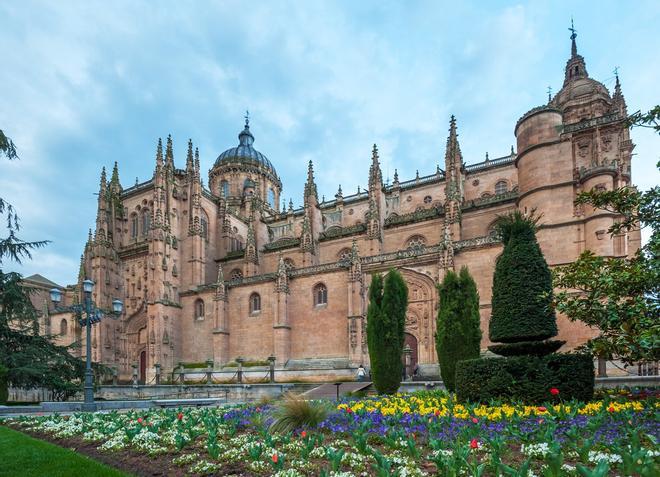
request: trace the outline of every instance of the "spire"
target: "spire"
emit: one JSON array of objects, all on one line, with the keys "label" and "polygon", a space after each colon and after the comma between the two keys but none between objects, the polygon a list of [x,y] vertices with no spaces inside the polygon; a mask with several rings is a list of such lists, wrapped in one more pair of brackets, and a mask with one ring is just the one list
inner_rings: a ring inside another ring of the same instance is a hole
[{"label": "spire", "polygon": [[[79,269],[78,276],[78,284],[82,283],[85,279],[86,278],[85,274],[84,265],[84,256],[85,255],[81,254],[80,259]],[[91,229],[90,232],[91,234]]]},{"label": "spire", "polygon": [[199,151],[197,147],[195,149],[195,157],[194,161],[195,171],[196,176],[199,177],[200,175],[200,170]]},{"label": "spire", "polygon": [[398,171],[399,170],[395,169],[394,174],[393,181],[393,185],[397,186],[399,182]]},{"label": "spire", "polygon": [[307,180],[305,184],[305,203],[307,203],[309,197],[313,196],[318,203],[318,199],[317,188],[314,179],[313,162],[310,160],[308,164]]},{"label": "spire", "polygon": [[577,35],[576,31],[578,31],[574,28],[574,24],[572,16],[571,19],[571,26],[568,30],[572,32],[570,38],[572,43],[571,46],[571,58],[574,58],[578,56],[577,53],[577,48],[575,38],[576,40]]},{"label": "spire", "polygon": [[369,176],[369,189],[377,189],[382,188],[382,172],[380,166],[379,160],[378,149],[375,143],[372,150],[372,162],[370,167]]},{"label": "spire", "polygon": [[186,161],[186,170],[190,175],[193,171],[193,144],[191,139],[189,139],[188,143],[188,147]]},{"label": "spire", "polygon": [[572,32],[570,36],[571,42],[571,56],[567,62],[565,72],[565,76],[564,87],[568,85],[568,83],[574,80],[588,77],[585,62],[583,57],[577,53],[576,39],[577,35],[577,31],[574,27],[573,19],[571,19],[571,26],[568,30]]},{"label": "spire", "polygon": [[114,185],[120,185],[118,169],[118,165],[117,161],[115,161],[111,178],[110,183]]},{"label": "spire", "polygon": [[107,185],[107,179],[105,167],[104,165],[102,168],[100,179],[100,191],[104,191]]},{"label": "spire", "polygon": [[288,213],[293,213],[294,210],[293,205],[292,199],[290,198],[288,205]]},{"label": "spire", "polygon": [[238,139],[239,137],[239,145],[244,146],[251,146],[254,141],[254,137],[250,131],[249,124],[249,111],[246,110],[245,121],[244,129],[239,134]]},{"label": "spire", "polygon": [[618,72],[618,66],[614,70],[616,80],[615,85],[614,93],[612,97],[614,106],[617,107],[624,116],[627,116],[627,106],[621,88]]},{"label": "spire", "polygon": [[165,157],[166,167],[174,169],[174,166],[173,149],[173,145],[172,141],[171,134],[169,134],[167,139],[166,148],[166,152]]},{"label": "spire", "polygon": [[343,194],[341,186],[341,184],[339,184],[337,194],[336,192],[335,197],[338,201],[339,200],[343,199]]},{"label": "spire", "polygon": [[159,137],[158,141],[156,158],[156,162],[157,166],[162,166],[163,162],[163,152],[162,139],[160,138]]}]

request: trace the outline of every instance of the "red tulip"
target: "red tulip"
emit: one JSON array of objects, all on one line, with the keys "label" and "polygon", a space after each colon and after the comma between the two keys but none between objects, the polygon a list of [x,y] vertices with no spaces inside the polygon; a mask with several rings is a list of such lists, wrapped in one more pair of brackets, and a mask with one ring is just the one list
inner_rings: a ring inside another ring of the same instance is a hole
[{"label": "red tulip", "polygon": [[472,420],[473,423],[476,424],[478,423],[478,419],[475,417],[473,417]]},{"label": "red tulip", "polygon": [[143,418],[141,417],[140,416],[137,420],[138,423],[142,424],[143,422]]},{"label": "red tulip", "polygon": [[478,442],[476,438],[473,438],[470,442],[470,447],[473,449],[477,449],[479,446]]},{"label": "red tulip", "polygon": [[178,412],[177,419],[181,421],[183,418],[183,413],[180,412],[179,414]]},{"label": "red tulip", "polygon": [[272,462],[276,464],[277,464],[278,460],[278,456],[276,452],[275,454],[272,455]]},{"label": "red tulip", "polygon": [[547,408],[543,406],[540,406],[536,409],[540,412],[546,412],[547,410]]},{"label": "red tulip", "polygon": [[615,410],[613,406],[610,406],[608,409],[609,412],[614,412]]},{"label": "red tulip", "polygon": [[303,430],[300,435],[303,438],[305,438],[307,435],[306,431]]},{"label": "red tulip", "polygon": [[560,395],[559,394],[560,392],[558,388],[552,387],[554,388],[550,388],[550,393],[554,396]]}]

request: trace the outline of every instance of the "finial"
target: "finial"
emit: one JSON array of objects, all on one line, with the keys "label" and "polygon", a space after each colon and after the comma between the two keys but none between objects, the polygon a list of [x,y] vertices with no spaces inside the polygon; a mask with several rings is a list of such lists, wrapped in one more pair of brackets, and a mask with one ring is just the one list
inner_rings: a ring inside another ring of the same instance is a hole
[{"label": "finial", "polygon": [[196,171],[199,173],[200,166],[199,155],[199,151],[197,147],[195,149],[195,158],[194,163]]},{"label": "finial", "polygon": [[118,164],[116,160],[114,163],[113,170],[111,178],[111,182],[114,184],[118,184],[119,182],[118,168]]},{"label": "finial", "polygon": [[513,144],[512,146],[511,144],[511,149],[510,151],[511,155],[515,155],[514,148]]},{"label": "finial", "polygon": [[342,195],[342,188],[340,183],[338,187],[338,191],[337,193],[338,195]]},{"label": "finial", "polygon": [[393,182],[394,180],[394,183],[398,183],[399,181],[398,175],[398,171],[395,167]]},{"label": "finial", "polygon": [[138,177],[136,175],[135,181],[135,185],[136,187],[139,183]]},{"label": "finial", "polygon": [[378,154],[378,149],[376,144],[374,142],[372,152],[372,160],[375,162],[377,162],[379,157]]},{"label": "finial", "polygon": [[288,210],[289,212],[293,212],[293,203],[291,198],[290,198],[288,206]]},{"label": "finial", "polygon": [[249,128],[249,110],[246,110],[245,119],[245,127],[248,128]]},{"label": "finial", "polygon": [[165,154],[167,164],[173,166],[173,144],[171,134],[168,134],[168,136],[166,146],[166,156]]},{"label": "finial", "polygon": [[418,180],[420,176],[419,177],[419,172],[420,171],[416,170],[416,180]]},{"label": "finial", "polygon": [[102,166],[101,177],[100,182],[101,180],[101,187],[104,187],[106,184],[106,173],[105,166]]},{"label": "finial", "polygon": [[571,51],[572,58],[573,57],[577,56],[577,51],[576,42],[575,40],[577,36],[577,31],[574,27],[573,17],[571,17],[571,26],[568,30],[572,32],[570,38],[572,42]]},{"label": "finial", "polygon": [[552,88],[549,84],[547,88],[548,99],[548,103],[552,102],[551,101]]},{"label": "finial", "polygon": [[489,162],[489,154],[487,151],[485,157],[485,162]]},{"label": "finial", "polygon": [[324,203],[325,203],[325,196],[323,195],[322,194],[322,198],[321,202]]},{"label": "finial", "polygon": [[436,164],[436,174],[439,175],[440,173],[440,169],[439,164]]},{"label": "finial", "polygon": [[361,189],[359,185],[357,187],[357,194],[359,195],[361,193]]}]

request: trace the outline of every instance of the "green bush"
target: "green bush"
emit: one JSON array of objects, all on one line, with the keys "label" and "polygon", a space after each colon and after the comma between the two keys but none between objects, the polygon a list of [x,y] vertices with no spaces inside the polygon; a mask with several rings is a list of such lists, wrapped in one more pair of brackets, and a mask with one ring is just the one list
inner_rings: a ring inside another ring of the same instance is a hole
[{"label": "green bush", "polygon": [[538,244],[535,234],[535,219],[526,216],[518,210],[511,214],[500,218],[498,222],[497,229],[504,243],[504,250],[497,260],[493,279],[492,296],[492,313],[489,329],[490,340],[494,342],[508,343],[543,340],[556,336],[558,332],[555,313],[552,307],[552,280],[551,273]]},{"label": "green bush", "polygon": [[450,270],[446,274],[442,283],[438,286],[439,298],[439,307],[437,319],[436,347],[442,380],[447,390],[454,391],[455,385],[455,370],[457,361],[479,358],[480,352],[481,332],[480,328],[479,297],[476,285],[467,268],[463,267],[458,274]]},{"label": "green bush", "polygon": [[400,386],[403,367],[401,359],[403,350],[405,321],[408,291],[404,279],[398,271],[391,269],[386,277],[384,283],[380,274],[374,274],[369,291],[369,304],[367,314],[367,341],[370,359],[372,379],[376,390],[381,394],[395,394]]},{"label": "green bush", "polygon": [[[530,403],[541,403],[551,401],[576,399],[584,402],[592,399],[594,391],[594,375],[593,356],[584,354],[552,354],[544,356],[516,356],[504,358],[489,358],[463,361],[458,363],[456,371],[456,395],[460,401],[486,402],[492,399],[522,401]],[[550,388],[557,388],[559,392],[558,396],[551,395]]]},{"label": "green bush", "polygon": [[0,404],[6,404],[8,400],[8,378],[7,380],[8,371],[6,367],[0,365]]}]

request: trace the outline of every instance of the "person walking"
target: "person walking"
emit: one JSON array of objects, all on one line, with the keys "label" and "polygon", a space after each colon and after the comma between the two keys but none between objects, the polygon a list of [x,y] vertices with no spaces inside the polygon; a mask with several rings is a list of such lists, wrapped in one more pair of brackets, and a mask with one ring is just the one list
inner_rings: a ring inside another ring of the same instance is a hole
[{"label": "person walking", "polygon": [[359,382],[363,382],[365,379],[366,375],[366,371],[363,365],[361,364],[360,364],[357,370],[357,379]]}]

